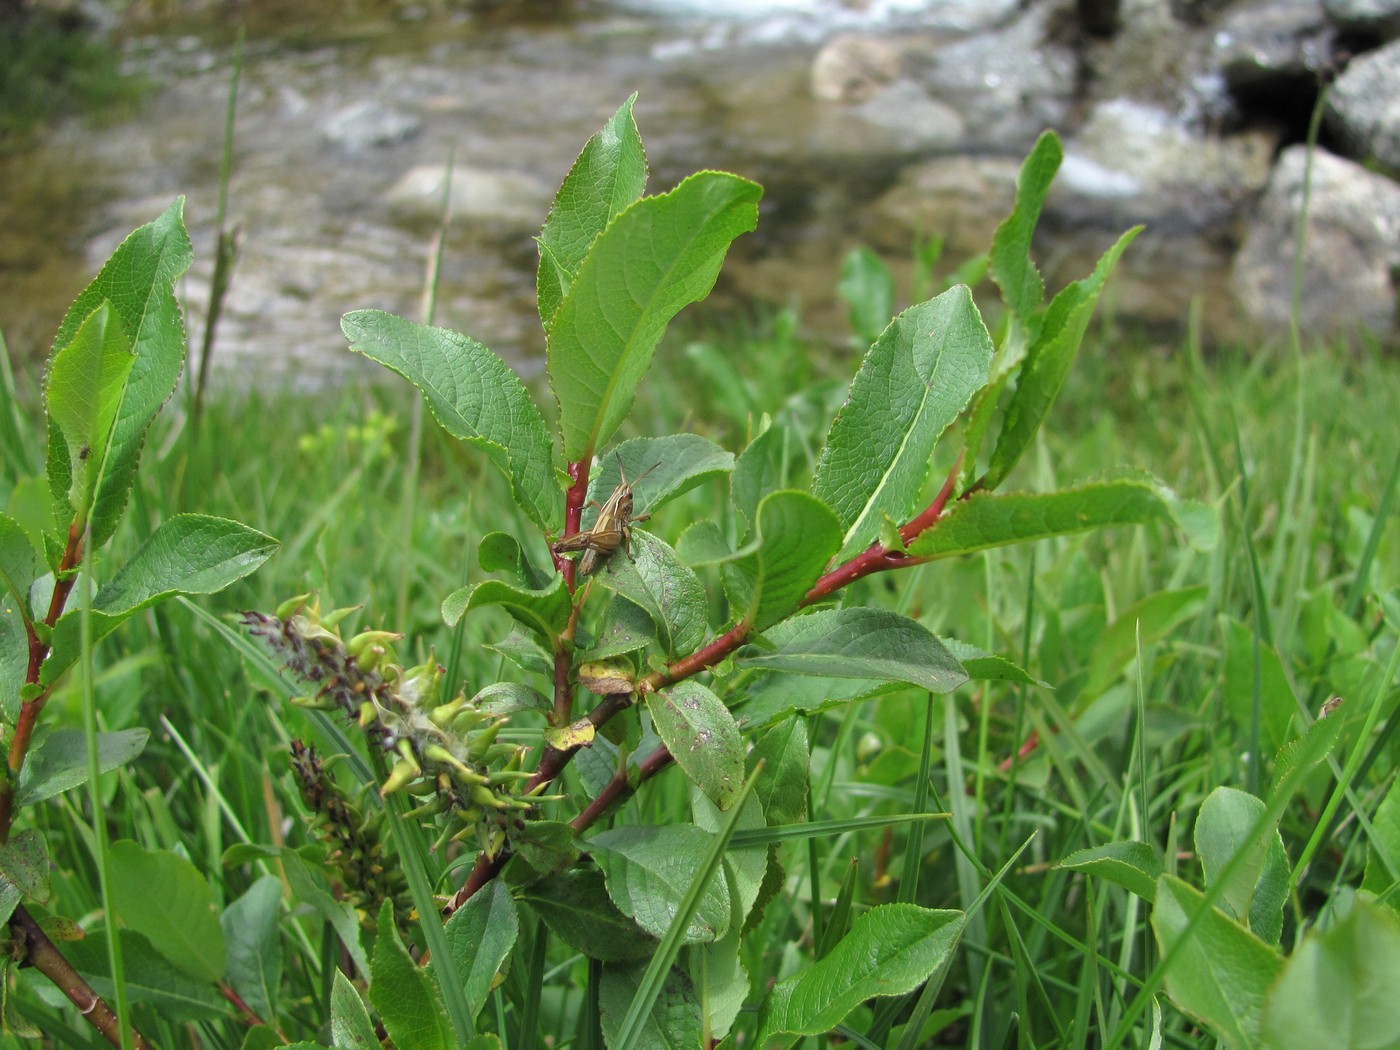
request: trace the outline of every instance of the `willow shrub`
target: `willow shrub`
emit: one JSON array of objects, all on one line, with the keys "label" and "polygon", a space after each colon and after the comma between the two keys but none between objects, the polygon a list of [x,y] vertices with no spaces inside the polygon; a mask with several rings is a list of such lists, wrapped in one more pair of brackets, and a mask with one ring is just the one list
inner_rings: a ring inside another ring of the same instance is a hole
[{"label": "willow shrub", "polygon": [[[447,696],[436,661],[403,668],[385,631],[340,638],[338,619],[308,595],[290,599],[277,615],[249,614],[247,624],[310,689],[301,702],[364,730],[382,794],[412,800],[392,809],[424,825],[441,851],[415,856],[405,870],[431,884],[449,858],[465,850],[471,867],[445,907],[416,895],[432,977],[410,966],[396,937],[413,884],[361,895],[361,907],[379,918],[368,998],[399,1045],[448,1046],[475,1036],[494,973],[532,922],[592,961],[589,1015],[613,1047],[725,1038],[750,992],[742,945],[784,883],[776,843],[834,830],[805,820],[809,755],[805,715],[862,699],[894,682],[944,694],[973,678],[1030,679],[1008,659],[937,637],[913,618],[844,600],[848,584],[867,576],[1013,543],[1114,525],[1171,522],[1202,548],[1214,543],[1215,517],[1141,472],[1119,473],[1048,493],[1000,492],[1053,405],[1108,277],[1137,230],[1122,235],[1091,274],[1048,302],[1028,249],[1061,150],[1055,135],[1042,136],[1021,171],[1015,209],[997,232],[987,265],[1006,306],[1001,338],[993,340],[967,287],[959,286],[899,313],[873,341],[829,430],[808,490],[784,483],[794,435],[766,419],[738,456],[695,434],[648,435],[611,444],[671,318],[711,290],[731,242],[756,226],[761,187],[732,173],[698,172],[665,194],[645,196],[646,162],[629,101],[585,147],[563,184],[539,239],[538,303],[556,412],[543,412],[509,365],[468,336],[372,310],[349,313],[341,324],[351,347],[414,383],[445,430],[478,450],[504,475],[531,534],[488,533],[476,551],[484,577],[443,600],[448,625],[483,608],[505,609],[516,625],[501,645],[511,674],[468,695]],[[756,1044],[829,1031],[865,1000],[910,995],[949,963],[967,916],[914,905],[911,878],[899,901],[870,908],[824,943],[820,959],[770,988],[754,1021]],[[654,824],[604,821],[673,764],[693,789],[689,821]],[[646,518],[682,492],[727,477],[727,506],[688,526],[673,548],[641,527]],[[385,971],[422,985],[415,997],[375,994],[381,955]],[[359,997],[346,994],[334,1007],[364,1033],[370,1020]],[[302,784],[309,800],[340,791],[319,771]],[[534,742],[503,743],[499,732],[507,717]],[[561,791],[561,773],[573,762],[582,793]]]},{"label": "willow shrub", "polygon": [[[943,695],[972,679],[1031,680],[1012,660],[934,635],[917,620],[852,600],[855,580],[1000,546],[1109,526],[1166,522],[1203,550],[1215,543],[1215,515],[1139,471],[1102,476],[1053,492],[1002,491],[1057,397],[1108,277],[1137,230],[1124,233],[1089,275],[1046,300],[1030,241],[1062,151],[1054,134],[1041,137],[1021,170],[1015,208],[996,233],[986,264],[1005,306],[995,340],[964,285],[903,310],[873,340],[829,429],[809,487],[788,484],[797,436],[766,417],[737,455],[696,434],[661,434],[612,443],[671,318],[711,290],[731,242],[756,226],[761,187],[729,173],[698,172],[665,194],[645,196],[646,161],[629,100],[585,147],[560,189],[539,239],[538,297],[555,410],[545,413],[507,363],[467,336],[366,309],[342,321],[350,346],[414,383],[445,430],[483,455],[507,480],[527,534],[488,533],[475,551],[484,577],[442,601],[448,625],[489,607],[512,617],[501,678],[462,694],[433,657],[406,668],[396,653],[414,648],[391,630],[341,636],[343,614],[307,594],[243,620],[293,682],[310,731],[345,757],[294,741],[290,764],[324,849],[236,846],[225,863],[275,860],[302,910],[318,915],[340,948],[323,988],[335,1047],[378,1045],[384,1034],[402,1050],[496,1043],[502,1003],[536,1017],[546,932],[590,961],[580,1024],[615,1046],[694,1044],[746,1028],[757,1045],[830,1031],[869,999],[887,999],[867,1035],[879,1043],[896,1018],[926,1018],[968,915],[915,904],[921,835],[912,831],[899,899],[859,913],[839,907],[809,963],[765,990],[757,1011],[739,1017],[751,993],[745,944],[785,884],[778,843],[839,830],[806,818],[810,754],[806,717],[901,685]],[[44,842],[31,830],[11,833],[23,808],[140,758],[145,730],[99,735],[91,702],[87,734],[33,733],[54,681],[127,617],[170,595],[208,593],[257,567],[275,542],[233,522],[183,514],[158,527],[127,565],[93,567],[90,555],[117,527],[149,422],[175,387],[185,340],[172,285],[190,261],[178,204],[126,241],[63,322],[45,384],[50,433],[47,486],[28,486],[0,519],[0,687],[12,774],[0,790],[4,906],[17,957],[33,962],[115,1043],[129,998],[157,1006],[163,1024],[234,1016],[264,1022],[262,1046],[307,1026],[305,1010],[278,1001],[282,968],[283,880],[266,874],[219,915],[209,883],[186,859],[130,843],[98,844],[106,916],[121,919],[102,951],[56,947],[73,920],[34,914],[46,899]],[[689,820],[653,824],[613,819],[671,765],[690,783]],[[727,494],[710,518],[693,522],[672,547],[644,528],[651,513],[703,482]],[[1133,885],[1161,894],[1149,861],[1134,854],[1074,861],[1110,878],[1140,864]],[[528,929],[530,982],[498,979]],[[89,975],[111,978],[112,1004],[93,994]],[[925,806],[901,818],[913,825],[938,816]],[[1190,890],[1163,883],[1182,910]]]}]

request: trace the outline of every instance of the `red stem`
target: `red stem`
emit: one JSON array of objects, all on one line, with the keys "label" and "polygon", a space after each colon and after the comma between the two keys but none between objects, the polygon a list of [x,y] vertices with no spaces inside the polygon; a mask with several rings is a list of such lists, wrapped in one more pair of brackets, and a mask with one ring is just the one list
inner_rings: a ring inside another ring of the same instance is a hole
[{"label": "red stem", "polygon": [[[572,719],[574,695],[570,680],[572,669],[573,641],[580,604],[575,602],[568,624],[556,641],[554,655],[554,704],[550,723],[556,727],[567,725]],[[567,491],[564,537],[576,534],[579,530],[588,487],[591,456],[586,455],[579,460],[569,464],[568,471],[573,483]],[[571,594],[575,591],[576,568],[574,560],[559,556],[551,547],[550,553],[557,570],[561,573]]]},{"label": "red stem", "polygon": [[1037,730],[1032,730],[1028,737],[1020,746],[1015,756],[1004,759],[998,767],[1001,772],[1009,772],[1014,763],[1025,760],[1035,751],[1040,741]]},{"label": "red stem", "polygon": [[[657,691],[716,665],[744,644],[751,631],[751,624],[741,620],[702,648],[668,666],[664,672],[654,672],[637,683],[638,694]],[[917,564],[924,560],[885,547],[878,540],[863,552],[820,578],[800,603],[802,608],[821,600],[852,581],[878,571]],[[906,545],[940,521],[954,491],[962,460],[961,455],[928,507],[899,529],[901,540]],[[503,849],[493,857],[481,853],[465,882],[442,912],[444,919],[499,873],[508,857]],[[577,832],[584,830],[610,808],[634,790],[622,768],[571,824]],[[570,488],[566,505],[566,536],[578,530],[587,484],[587,458],[568,468],[576,483]],[[547,746],[534,776],[527,784],[526,793],[554,780],[579,748],[560,750]],[[631,696],[605,697],[587,717],[597,728],[631,703]],[[638,785],[667,767],[674,760],[666,748],[660,747],[640,763]],[[557,718],[560,657],[556,652],[556,714]],[[569,570],[573,563],[558,558]]]},{"label": "red stem", "polygon": [[666,768],[675,760],[666,746],[659,746],[638,764],[639,775],[636,784],[630,783],[625,763],[619,767],[614,776],[594,800],[570,823],[576,833],[582,833],[608,811],[632,795],[640,785]]},{"label": "red stem", "polygon": [[[0,843],[7,842],[13,819],[13,785],[17,784],[38,717],[51,693],[51,688],[22,704],[8,751],[9,776],[0,786]],[[77,569],[81,560],[84,527],[76,521],[70,525],[67,543],[57,571],[49,608],[42,623],[52,629],[62,613],[77,578]],[[26,623],[29,654],[25,684],[34,685],[39,684],[42,665],[51,648],[39,638],[32,624]]]},{"label": "red stem", "polygon": [[[24,958],[46,976],[78,1010],[81,1016],[113,1046],[122,1046],[122,1035],[115,1012],[76,971],[23,905],[16,906],[7,923],[16,944],[23,946]],[[50,687],[22,704],[8,751],[8,776],[0,779],[0,843],[7,842],[14,818],[14,793],[40,713],[52,692]],[[78,520],[70,524],[67,543],[58,567],[50,603],[42,624],[50,629],[56,626],[76,582],[86,525]],[[51,646],[41,640],[32,623],[26,622],[29,654],[25,684],[37,685]],[[135,1029],[130,1032],[132,1045],[137,1050],[148,1050],[149,1045]]]},{"label": "red stem", "polygon": [[[478,855],[475,865],[462,886],[442,910],[444,920],[459,908],[479,889],[497,875],[509,857],[508,851],[504,849],[489,857],[484,851]],[[537,769],[521,792],[525,797],[553,781],[562,771],[582,745],[575,745],[565,749],[546,746]],[[601,699],[594,709],[584,716],[595,728],[603,725],[618,713],[632,705],[633,694],[612,694]]]},{"label": "red stem", "polygon": [[[9,919],[10,932],[23,945],[26,959],[52,982],[78,1010],[81,1015],[113,1046],[119,1047],[123,1044],[116,1014],[71,966],[24,906],[19,905]],[[149,1045],[134,1028],[130,1033],[134,1050],[149,1050]]]}]

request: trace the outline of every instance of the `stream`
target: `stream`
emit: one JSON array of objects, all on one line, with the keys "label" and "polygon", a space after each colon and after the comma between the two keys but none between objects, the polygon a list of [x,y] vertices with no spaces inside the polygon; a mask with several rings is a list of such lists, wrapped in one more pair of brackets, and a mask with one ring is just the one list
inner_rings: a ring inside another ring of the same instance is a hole
[{"label": "stream", "polygon": [[[449,158],[459,176],[440,278],[435,322],[465,332],[529,371],[542,359],[543,340],[534,305],[534,243],[554,191],[585,141],[631,93],[653,173],[648,192],[664,190],[695,169],[717,166],[755,178],[766,186],[758,233],[736,244],[716,298],[799,305],[808,327],[845,339],[835,288],[841,259],[852,246],[881,238],[871,202],[895,185],[903,167],[920,149],[905,125],[923,118],[914,110],[859,120],[807,87],[816,50],[836,34],[917,32],[930,41],[957,40],[1011,18],[1015,0],[858,3],[740,0],[507,4],[472,12],[347,4],[328,22],[323,3],[262,2],[237,7],[246,31],[227,214],[242,236],[239,260],[219,329],[214,364],[217,380],[315,386],[353,374],[365,364],[346,352],[337,319],[348,310],[373,306],[422,319],[422,291]],[[0,158],[0,325],[20,361],[42,359],[65,308],[123,236],[182,195],[197,258],[182,291],[193,346],[201,332],[211,276],[221,150],[237,28],[209,5],[201,22],[148,23],[122,41],[125,67],[151,85],[131,113],[61,121],[27,149]],[[977,150],[972,127],[951,132]],[[1097,236],[1094,253],[1111,244],[1112,232]]]}]

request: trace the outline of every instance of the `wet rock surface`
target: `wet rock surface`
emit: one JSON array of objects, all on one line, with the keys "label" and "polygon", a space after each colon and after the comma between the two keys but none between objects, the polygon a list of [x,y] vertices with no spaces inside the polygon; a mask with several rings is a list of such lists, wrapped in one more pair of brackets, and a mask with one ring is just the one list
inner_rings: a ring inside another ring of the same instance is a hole
[{"label": "wet rock surface", "polygon": [[[1018,163],[1044,127],[1061,131],[1067,156],[1044,217],[1040,250],[1051,289],[1082,275],[1126,226],[1148,224],[1120,265],[1113,301],[1118,319],[1175,340],[1193,300],[1204,304],[1206,333],[1222,340],[1275,330],[1292,290],[1275,272],[1293,256],[1282,235],[1298,208],[1295,149],[1324,80],[1340,71],[1319,155],[1306,283],[1305,335],[1325,338],[1358,330],[1396,339],[1394,283],[1385,271],[1391,179],[1361,165],[1400,171],[1396,44],[1384,46],[1397,6],[1382,0],[1246,0],[1190,3],[1120,0],[1112,26],[1092,25],[1071,0],[811,2],[592,2],[526,15],[527,4],[492,8],[492,14],[411,8],[328,26],[315,4],[251,6],[230,191],[230,221],[241,228],[242,250],[220,329],[214,364],[232,378],[318,383],[358,367],[338,331],[341,312],[374,306],[417,317],[429,243],[442,207],[449,161],[454,172],[437,318],[518,361],[537,361],[544,344],[533,308],[534,244],[552,193],[585,140],[633,90],[657,192],[699,167],[726,167],[765,183],[759,231],[737,243],[719,289],[799,307],[813,331],[845,337],[834,291],[845,251],[869,243],[906,270],[916,239],[944,238],[944,271],[981,251],[1011,202]],[[199,333],[212,263],[213,220],[233,36],[216,12],[193,10],[181,24],[125,26],[128,65],[156,85],[134,114],[97,126],[75,120],[57,126],[28,151],[0,159],[0,324],[19,353],[41,356],[67,304],[119,239],[183,192],[197,259],[184,291],[192,333]],[[1330,239],[1367,245],[1349,259]],[[1368,228],[1355,203],[1373,201]]]}]

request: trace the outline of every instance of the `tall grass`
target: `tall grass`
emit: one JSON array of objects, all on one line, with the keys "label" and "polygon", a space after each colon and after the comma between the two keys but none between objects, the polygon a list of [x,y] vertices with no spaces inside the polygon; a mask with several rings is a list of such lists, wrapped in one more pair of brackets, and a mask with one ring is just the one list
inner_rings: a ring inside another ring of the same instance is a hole
[{"label": "tall grass", "polygon": [[[1131,461],[1150,465],[1184,494],[1213,499],[1225,511],[1226,541],[1210,556],[1189,553],[1170,535],[1139,529],[1054,540],[856,585],[939,631],[1017,660],[1049,687],[990,684],[937,701],[905,689],[810,719],[814,776],[809,820],[829,820],[922,809],[919,769],[932,768],[933,803],[952,817],[924,828],[908,862],[908,831],[848,832],[787,847],[788,881],[746,960],[755,1004],[767,983],[797,964],[782,949],[797,936],[817,939],[832,910],[908,898],[934,907],[980,907],[938,995],[907,1030],[908,1013],[883,1017],[892,1045],[1100,1047],[1157,961],[1145,904],[1125,891],[1054,866],[1082,847],[1132,836],[1167,846],[1168,863],[1194,875],[1190,830],[1195,811],[1213,787],[1266,785],[1274,741],[1258,700],[1274,653],[1287,687],[1310,718],[1329,695],[1343,695],[1344,739],[1367,755],[1291,909],[1283,947],[1358,878],[1366,856],[1363,826],[1393,772],[1394,693],[1379,677],[1395,638],[1365,594],[1393,591],[1400,576],[1400,527],[1378,514],[1395,489],[1394,406],[1400,403],[1400,379],[1379,351],[1319,347],[1300,358],[1268,348],[1163,351],[1105,335],[1086,348],[1019,487],[1045,489]],[[442,626],[437,602],[476,573],[475,541],[496,528],[528,535],[497,475],[428,426],[417,486],[405,490],[398,470],[411,444],[412,395],[405,385],[347,387],[314,395],[213,393],[194,443],[175,412],[156,423],[129,522],[107,556],[118,561],[191,490],[205,513],[230,515],[283,540],[283,550],[260,572],[206,604],[219,617],[315,588],[337,605],[361,604],[360,624],[386,624],[433,648],[458,681],[498,681],[507,660],[488,646],[507,634],[507,620],[471,617],[454,633]],[[286,776],[285,741],[317,731],[295,710],[269,700],[266,677],[206,621],[176,603],[145,614],[99,648],[95,684],[102,728],[151,727],[153,742],[135,767],[104,776],[102,817],[111,836],[188,854],[230,901],[260,872],[221,860],[236,843],[306,843],[300,803]],[[813,428],[842,393],[824,359],[783,315],[731,330],[692,331],[666,348],[632,422],[640,433],[690,426],[738,450],[760,413],[780,414],[799,434],[789,468],[800,485],[823,436]],[[33,810],[61,865],[53,876],[58,910],[79,916],[100,907],[90,861],[93,812],[75,793]],[[302,921],[288,940],[282,1025],[289,1036],[314,1037],[332,970],[318,922]],[[566,1040],[577,1030],[587,966],[554,943],[533,961],[522,943],[509,982],[549,973],[534,1003],[540,1031]],[[42,469],[37,412],[7,390],[5,487]],[[220,1020],[180,1029],[138,1012],[137,1021],[161,1045],[237,1046],[238,1025]],[[1301,854],[1332,785],[1315,776],[1282,825],[1291,861]],[[647,524],[670,540],[713,503],[701,488]],[[1216,1045],[1161,999],[1160,1035],[1172,1047]],[[81,699],[71,685],[51,705],[55,724],[77,725]],[[678,777],[644,802],[661,810],[689,805]],[[32,992],[22,1007],[41,1027],[59,1024]],[[501,998],[494,1024],[508,1038],[522,1023]],[[1384,706],[1371,739],[1355,739],[1375,696]]]}]

